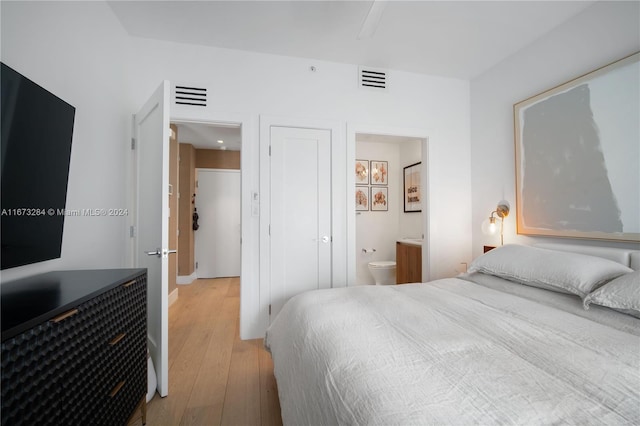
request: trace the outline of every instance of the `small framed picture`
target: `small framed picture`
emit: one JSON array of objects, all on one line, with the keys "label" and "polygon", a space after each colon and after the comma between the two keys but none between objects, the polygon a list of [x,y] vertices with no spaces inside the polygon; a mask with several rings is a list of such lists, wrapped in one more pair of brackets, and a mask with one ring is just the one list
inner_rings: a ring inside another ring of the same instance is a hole
[{"label": "small framed picture", "polygon": [[421,162],[404,167],[404,212],[422,212],[421,195]]},{"label": "small framed picture", "polygon": [[388,211],[388,187],[371,187],[371,211]]},{"label": "small framed picture", "polygon": [[355,191],[356,211],[369,211],[369,187],[365,186],[357,186]]},{"label": "small framed picture", "polygon": [[369,160],[358,160],[357,158],[355,165],[355,179],[356,185],[369,185]]},{"label": "small framed picture", "polygon": [[388,185],[388,161],[378,161],[372,160],[370,163],[370,181],[371,185]]}]

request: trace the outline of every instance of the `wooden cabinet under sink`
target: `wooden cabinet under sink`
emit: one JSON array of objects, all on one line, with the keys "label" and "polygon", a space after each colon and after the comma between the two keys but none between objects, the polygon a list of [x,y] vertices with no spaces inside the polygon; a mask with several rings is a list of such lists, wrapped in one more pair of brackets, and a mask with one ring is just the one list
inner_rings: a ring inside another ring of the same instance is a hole
[{"label": "wooden cabinet under sink", "polygon": [[422,246],[420,245],[397,242],[396,245],[396,278],[397,284],[412,283],[417,283],[422,282]]}]

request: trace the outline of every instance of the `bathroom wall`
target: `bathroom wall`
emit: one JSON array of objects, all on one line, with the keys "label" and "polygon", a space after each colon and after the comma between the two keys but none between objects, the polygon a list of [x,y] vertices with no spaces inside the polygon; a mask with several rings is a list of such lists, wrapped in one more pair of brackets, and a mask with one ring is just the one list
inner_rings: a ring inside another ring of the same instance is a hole
[{"label": "bathroom wall", "polygon": [[[356,213],[356,254],[357,264],[356,281],[358,285],[374,284],[374,280],[369,271],[368,262],[379,260],[395,260],[395,244],[397,239],[401,237],[418,237],[422,236],[421,215],[416,213],[408,214],[403,213],[403,167],[420,161],[421,155],[421,141],[383,142],[363,141],[356,139],[356,158],[362,160],[376,160],[388,162],[388,196],[387,200],[388,211],[360,211]],[[376,253],[362,253],[362,249],[376,249]],[[371,204],[371,191],[369,191],[369,207]],[[370,184],[368,188],[377,188]]]},{"label": "bathroom wall", "polygon": [[[400,195],[398,201],[399,216],[398,233],[398,238],[419,238],[423,237],[422,219],[422,214],[413,212],[411,213],[404,213],[403,186],[403,171],[404,167],[420,162],[422,157],[422,140],[417,139],[412,141],[404,141],[399,144],[399,155],[400,163],[399,167],[400,177]],[[423,162],[423,173],[426,173],[425,165]],[[423,199],[426,199],[426,193],[423,192]]]},{"label": "bathroom wall", "polygon": [[[401,209],[402,195],[401,189],[402,177],[400,162],[400,149],[398,144],[392,143],[364,142],[356,140],[356,159],[388,161],[388,211],[360,211],[356,213],[356,256],[357,262],[356,281],[358,285],[374,284],[374,280],[368,269],[368,263],[375,260],[395,260],[395,243],[398,233],[398,220]],[[376,250],[376,253],[362,253],[363,248]],[[371,205],[370,194],[369,190],[369,209]]]}]

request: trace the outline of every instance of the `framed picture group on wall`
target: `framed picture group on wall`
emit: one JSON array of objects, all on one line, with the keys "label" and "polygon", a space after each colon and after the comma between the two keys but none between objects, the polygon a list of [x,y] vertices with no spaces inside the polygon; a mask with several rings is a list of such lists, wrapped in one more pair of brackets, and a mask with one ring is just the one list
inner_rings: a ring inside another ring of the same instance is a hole
[{"label": "framed picture group on wall", "polygon": [[388,211],[388,161],[366,160],[357,159],[355,165],[355,178],[356,186],[355,191],[356,211]]}]

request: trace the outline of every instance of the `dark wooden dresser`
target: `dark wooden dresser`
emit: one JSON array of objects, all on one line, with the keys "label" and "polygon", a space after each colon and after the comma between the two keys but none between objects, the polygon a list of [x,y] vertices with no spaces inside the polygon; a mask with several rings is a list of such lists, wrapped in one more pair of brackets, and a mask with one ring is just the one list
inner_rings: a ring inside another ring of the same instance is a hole
[{"label": "dark wooden dresser", "polygon": [[1,350],[1,425],[124,425],[139,407],[146,418],[147,367],[147,290],[146,269],[107,269],[52,272],[1,284],[2,345]]}]

